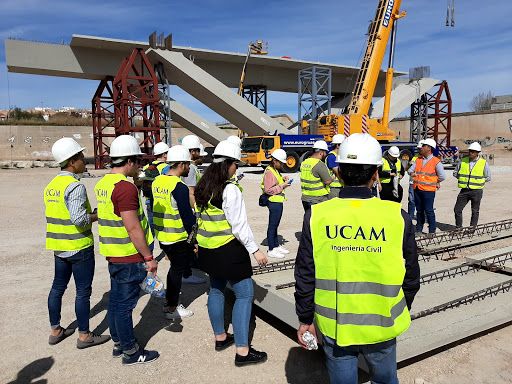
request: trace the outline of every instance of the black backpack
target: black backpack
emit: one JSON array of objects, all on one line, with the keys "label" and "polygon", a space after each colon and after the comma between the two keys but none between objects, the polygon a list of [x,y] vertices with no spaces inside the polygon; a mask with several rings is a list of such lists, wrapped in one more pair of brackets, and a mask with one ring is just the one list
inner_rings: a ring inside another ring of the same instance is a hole
[{"label": "black backpack", "polygon": [[164,162],[160,162],[153,164],[154,163],[149,164],[147,168],[144,170],[145,178],[147,178],[147,180],[143,180],[142,187],[143,196],[147,198],[152,199],[152,183],[155,178],[160,175],[160,173],[157,167],[159,165],[163,163]]}]

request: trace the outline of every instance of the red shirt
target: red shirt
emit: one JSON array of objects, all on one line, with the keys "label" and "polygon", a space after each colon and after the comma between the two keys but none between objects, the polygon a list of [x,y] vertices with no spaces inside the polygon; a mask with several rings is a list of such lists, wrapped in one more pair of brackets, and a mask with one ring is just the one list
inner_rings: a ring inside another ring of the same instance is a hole
[{"label": "red shirt", "polygon": [[[115,184],[111,197],[114,208],[114,213],[120,217],[120,212],[131,211],[138,211],[139,207],[139,191],[135,185],[125,180],[122,180]],[[123,257],[108,257],[107,260],[112,263],[135,263],[144,262],[143,256],[139,253]]]}]

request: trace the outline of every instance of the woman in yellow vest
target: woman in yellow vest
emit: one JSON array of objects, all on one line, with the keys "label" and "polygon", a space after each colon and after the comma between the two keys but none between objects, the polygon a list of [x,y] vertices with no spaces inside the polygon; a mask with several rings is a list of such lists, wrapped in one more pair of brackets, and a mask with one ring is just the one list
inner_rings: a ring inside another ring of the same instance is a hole
[{"label": "woman in yellow vest", "polygon": [[405,172],[400,159],[400,151],[398,147],[392,145],[382,158],[383,163],[379,170],[379,179],[382,189],[380,192],[380,198],[383,200],[395,201],[400,203],[403,196],[403,189],[400,183],[401,178],[404,176]]},{"label": "woman in yellow vest", "polygon": [[[216,147],[213,154],[214,161],[205,171],[195,190],[196,207],[198,216],[198,227],[197,234],[199,265],[210,277],[210,288],[208,298],[208,311],[215,338],[215,351],[222,351],[234,343],[236,347],[235,365],[240,366],[264,362],[267,358],[267,353],[257,351],[249,346],[249,326],[254,296],[250,253],[261,266],[267,264],[267,257],[257,246],[247,220],[246,210],[241,191],[231,180],[236,171],[241,155],[240,147],[227,141],[222,141]],[[224,291],[229,281],[236,297],[232,318],[234,336],[227,333],[224,324]]]},{"label": "woman in yellow vest", "polygon": [[278,235],[278,228],[282,217],[283,209],[283,204],[286,199],[284,190],[291,185],[287,176],[282,176],[280,172],[282,165],[286,163],[286,152],[281,149],[277,149],[272,152],[269,166],[265,169],[260,186],[263,193],[268,195],[269,220],[267,230],[268,256],[274,258],[284,258],[286,254],[290,254],[288,250],[279,244]]},{"label": "woman in yellow vest", "polygon": [[480,204],[483,194],[485,183],[491,180],[490,170],[487,161],[480,156],[482,148],[478,141],[469,145],[469,155],[462,158],[454,171],[453,175],[458,179],[458,187],[460,191],[454,207],[455,223],[458,228],[462,228],[462,211],[469,201],[471,201],[471,215],[470,226],[476,226],[478,223]]},{"label": "woman in yellow vest", "polygon": [[81,349],[90,347],[104,343],[110,340],[110,336],[96,335],[89,331],[90,301],[95,264],[93,235],[91,231],[91,224],[97,220],[97,212],[92,212],[85,187],[80,181],[80,176],[86,169],[86,163],[83,152],[84,148],[71,138],[60,138],[52,147],[52,154],[61,167],[60,173],[49,182],[44,191],[45,214],[47,223],[46,230],[46,248],[53,251],[55,271],[53,282],[48,298],[48,307],[51,329],[49,344],[54,345],[60,342],[73,333],[74,329],[65,329],[60,325],[62,298],[72,275],[76,286],[75,311],[78,325],[79,335],[77,342],[77,348]]},{"label": "woman in yellow vest", "polygon": [[331,383],[358,383],[358,356],[362,355],[369,367],[371,381],[377,383],[397,384],[396,337],[407,330],[411,322],[409,311],[415,295],[419,289],[420,272],[412,222],[399,203],[373,198],[370,189],[377,177],[382,155],[380,144],[368,134],[356,133],[347,138],[341,145],[337,161],[342,164],[340,171],[345,185],[339,197],[312,206],[305,216],[295,267],[296,293],[296,311],[300,324],[298,331],[298,341],[305,348],[304,334],[308,331],[322,341]]}]

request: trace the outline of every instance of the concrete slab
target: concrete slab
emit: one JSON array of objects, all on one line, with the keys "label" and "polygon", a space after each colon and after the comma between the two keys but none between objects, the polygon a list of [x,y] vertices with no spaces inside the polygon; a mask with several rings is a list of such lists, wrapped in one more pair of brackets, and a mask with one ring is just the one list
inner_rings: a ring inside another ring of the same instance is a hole
[{"label": "concrete slab", "polygon": [[[501,255],[506,256],[501,260],[508,259],[512,254],[512,246],[507,247],[478,254],[472,255],[470,257],[466,257],[465,260],[470,263],[482,263],[482,259],[483,260],[497,256]],[[499,260],[490,260],[487,262],[483,262],[483,266],[490,266],[494,264],[497,264],[502,267],[503,270],[507,272],[512,273],[512,261],[508,260],[503,263],[499,262]]]}]

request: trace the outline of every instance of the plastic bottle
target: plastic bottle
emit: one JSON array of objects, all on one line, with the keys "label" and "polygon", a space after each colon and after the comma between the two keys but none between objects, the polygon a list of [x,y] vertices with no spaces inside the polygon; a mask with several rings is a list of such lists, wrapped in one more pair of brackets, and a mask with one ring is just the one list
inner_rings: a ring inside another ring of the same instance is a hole
[{"label": "plastic bottle", "polygon": [[142,282],[140,286],[143,291],[156,297],[165,297],[165,293],[164,284],[160,278],[155,274],[150,272]]}]

